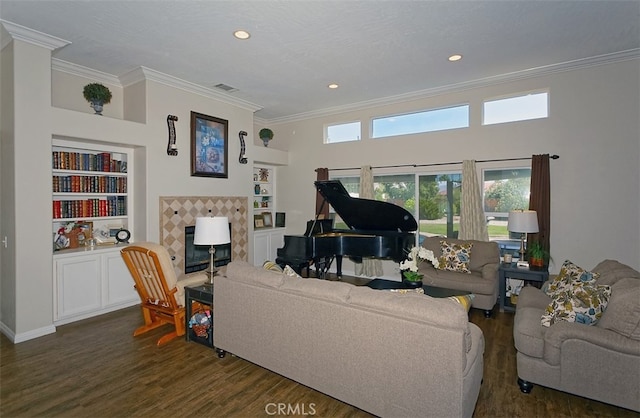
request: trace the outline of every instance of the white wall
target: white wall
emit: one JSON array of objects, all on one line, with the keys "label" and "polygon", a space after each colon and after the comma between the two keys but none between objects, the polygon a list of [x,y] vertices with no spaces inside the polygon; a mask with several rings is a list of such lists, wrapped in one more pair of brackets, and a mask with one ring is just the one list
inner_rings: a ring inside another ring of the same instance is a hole
[{"label": "white wall", "polygon": [[[554,262],[551,270],[557,272],[565,258],[590,269],[605,258],[617,259],[635,268],[640,268],[640,196],[638,185],[640,181],[640,130],[639,125],[640,103],[640,67],[637,59],[478,88],[398,104],[382,106],[336,115],[270,126],[278,135],[278,143],[290,152],[290,165],[278,169],[279,210],[287,211],[287,234],[301,234],[304,230],[306,221],[313,218],[315,204],[314,169],[318,167],[334,168],[404,164],[426,164],[474,159],[478,160],[523,157],[544,153],[559,154],[560,160],[551,161],[551,252]],[[368,139],[370,117],[452,105],[470,103],[471,123],[470,128],[380,139]],[[550,89],[550,118],[481,127],[481,104],[483,99],[541,89]],[[322,136],[324,124],[362,120],[364,140],[357,142],[324,145]],[[451,167],[426,168],[430,172],[441,172]],[[478,164],[480,169],[498,165]],[[503,166],[520,166],[523,162]]]}]

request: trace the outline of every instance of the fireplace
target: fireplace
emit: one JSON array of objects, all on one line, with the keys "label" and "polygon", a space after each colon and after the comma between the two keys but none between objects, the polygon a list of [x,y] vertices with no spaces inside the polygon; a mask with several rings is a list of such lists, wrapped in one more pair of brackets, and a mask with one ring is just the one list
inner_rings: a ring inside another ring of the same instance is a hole
[{"label": "fireplace", "polygon": [[[210,256],[209,252],[210,246],[206,245],[193,245],[194,238],[195,226],[185,226],[185,244],[184,248],[185,252],[184,260],[185,266],[185,273],[190,273],[208,269],[210,262]],[[214,263],[216,268],[226,265],[231,261],[231,253],[232,243],[215,245],[215,259]],[[230,236],[233,236],[231,232],[233,224],[229,223]]]}]

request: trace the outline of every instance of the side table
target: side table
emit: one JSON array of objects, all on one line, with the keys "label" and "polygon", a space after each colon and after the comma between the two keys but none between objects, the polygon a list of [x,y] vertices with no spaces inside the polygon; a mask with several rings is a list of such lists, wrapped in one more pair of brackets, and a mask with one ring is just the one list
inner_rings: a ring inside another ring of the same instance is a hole
[{"label": "side table", "polygon": [[499,296],[500,312],[510,311],[511,312],[515,311],[515,306],[506,300],[506,279],[517,279],[524,280],[525,284],[530,283],[535,283],[539,287],[548,279],[549,275],[548,270],[532,270],[528,268],[520,268],[516,267],[516,263],[501,263],[499,269]]},{"label": "side table", "polygon": [[[190,287],[185,287],[185,335],[186,341],[194,341],[208,346],[214,349],[213,340],[213,284],[206,284]],[[207,333],[206,337],[201,337],[197,335],[193,329],[189,327],[189,322],[191,318],[196,312],[194,312],[193,307],[194,303],[199,303],[208,307],[211,314],[211,323]]]}]

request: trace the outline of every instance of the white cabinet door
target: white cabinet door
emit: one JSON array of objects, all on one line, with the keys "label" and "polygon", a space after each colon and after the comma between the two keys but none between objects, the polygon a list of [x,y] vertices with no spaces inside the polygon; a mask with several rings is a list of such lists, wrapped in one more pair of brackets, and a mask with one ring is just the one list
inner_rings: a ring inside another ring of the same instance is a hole
[{"label": "white cabinet door", "polygon": [[254,233],[254,244],[253,249],[254,253],[253,258],[253,262],[254,266],[262,266],[263,262],[268,260],[275,261],[275,258],[270,258],[270,235],[263,231]]},{"label": "white cabinet door", "polygon": [[265,261],[275,261],[277,256],[277,249],[283,247],[284,243],[284,229],[277,228],[279,229],[271,229],[254,232],[254,256],[253,258],[255,266],[262,266]]},{"label": "white cabinet door", "polygon": [[54,261],[55,267],[55,281],[57,294],[55,319],[62,319],[94,311],[101,308],[101,296],[100,259],[94,255],[87,255],[68,258],[62,258]]},{"label": "white cabinet door", "polygon": [[125,264],[119,251],[114,253],[107,253],[102,256],[103,270],[103,305],[107,307],[139,301],[139,297],[137,292],[134,287],[134,281],[128,269]]}]

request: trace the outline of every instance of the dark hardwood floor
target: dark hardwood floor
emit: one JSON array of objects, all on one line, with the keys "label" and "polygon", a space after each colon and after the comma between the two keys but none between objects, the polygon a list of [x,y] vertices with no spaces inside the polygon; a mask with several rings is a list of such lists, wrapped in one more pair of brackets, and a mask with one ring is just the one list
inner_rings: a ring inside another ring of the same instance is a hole
[{"label": "dark hardwood floor", "polygon": [[[155,342],[167,329],[161,328],[135,338],[131,334],[143,321],[139,309],[133,307],[71,324],[58,327],[57,333],[14,345],[4,335],[0,335],[0,417],[176,417],[188,416],[221,417],[313,416],[324,417],[370,417],[367,413],[238,358],[227,355],[224,359],[218,359],[213,349],[179,338],[160,348],[156,347]],[[512,335],[513,314],[494,312],[493,318],[485,319],[482,311],[472,309],[469,319],[483,330],[486,341],[484,380],[475,411],[474,417],[640,417],[638,413],[537,386],[529,395],[521,394],[516,383],[516,366]],[[285,404],[294,409],[277,414],[277,404]]]}]

